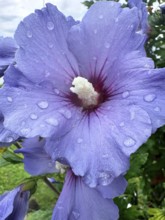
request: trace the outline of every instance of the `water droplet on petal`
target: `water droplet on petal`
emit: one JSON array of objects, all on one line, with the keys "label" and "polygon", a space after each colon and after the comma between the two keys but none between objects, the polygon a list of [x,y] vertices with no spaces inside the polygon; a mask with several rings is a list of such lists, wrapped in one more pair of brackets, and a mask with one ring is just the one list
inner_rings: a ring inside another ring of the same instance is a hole
[{"label": "water droplet on petal", "polygon": [[48,30],[53,30],[54,28],[54,23],[50,21],[50,22],[47,23],[47,26]]},{"label": "water droplet on petal", "polygon": [[107,42],[104,44],[105,48],[108,48],[106,49],[110,48],[110,43]]},{"label": "water droplet on petal", "polygon": [[97,32],[97,29],[94,29],[94,34],[97,34],[98,30]]},{"label": "water droplet on petal", "polygon": [[160,110],[160,106],[159,108],[158,106],[153,109],[155,110],[153,111],[160,112],[161,108]]},{"label": "water droplet on petal", "polygon": [[130,95],[129,91],[126,91],[122,93],[122,97],[125,98],[126,98]]},{"label": "water droplet on petal", "polygon": [[37,115],[32,113],[31,115],[30,113],[30,118],[33,120],[35,120],[39,117]]},{"label": "water droplet on petal", "polygon": [[124,142],[124,145],[127,147],[133,147],[136,143],[136,141],[132,138],[128,137]]},{"label": "water droplet on petal", "polygon": [[59,123],[58,120],[52,117],[53,118],[49,118],[45,120],[47,123],[53,126],[58,126]]},{"label": "water droplet on petal", "polygon": [[10,136],[6,138],[5,141],[6,142],[10,142],[14,141],[14,138]]},{"label": "water droplet on petal", "polygon": [[83,142],[83,139],[79,138],[78,137],[77,142],[79,144]]},{"label": "water droplet on petal", "polygon": [[109,154],[103,154],[102,157],[104,159],[108,159],[109,158]]},{"label": "water droplet on petal", "polygon": [[53,43],[49,43],[48,46],[51,50],[54,46],[54,44]]},{"label": "water droplet on petal", "polygon": [[12,102],[13,100],[13,98],[8,96],[7,98],[8,102]]},{"label": "water droplet on petal", "polygon": [[51,168],[55,166],[54,162],[49,162],[48,164],[48,168],[49,167]]},{"label": "water droplet on petal", "polygon": [[28,38],[32,38],[32,32],[31,31],[27,31],[27,36]]},{"label": "water droplet on petal", "polygon": [[45,77],[47,78],[50,74],[50,72],[46,70],[45,73]]},{"label": "water droplet on petal", "polygon": [[77,219],[80,217],[80,213],[79,212],[74,210],[73,212],[72,210],[72,214],[76,220]]},{"label": "water droplet on petal", "polygon": [[144,96],[144,101],[149,102],[151,102],[155,100],[156,99],[156,95],[154,94],[149,94]]},{"label": "water droplet on petal", "polygon": [[99,15],[99,18],[102,19],[103,19],[103,15]]},{"label": "water droplet on petal", "polygon": [[124,121],[123,123],[122,121],[119,125],[120,127],[124,127],[125,125]]},{"label": "water droplet on petal", "polygon": [[70,119],[72,116],[71,112],[68,110],[66,110],[62,109],[58,111],[61,113],[62,113],[62,114],[66,119]]},{"label": "water droplet on petal", "polygon": [[116,24],[119,20],[119,19],[118,16],[115,20]]},{"label": "water droplet on petal", "polygon": [[49,105],[47,101],[40,101],[39,103],[38,101],[38,105],[41,109],[45,109],[48,108]]},{"label": "water droplet on petal", "polygon": [[27,136],[31,130],[30,128],[24,128],[20,130],[20,131],[23,136]]},{"label": "water droplet on petal", "polygon": [[130,112],[131,116],[130,119],[133,120],[135,119],[135,111],[131,109],[130,108]]},{"label": "water droplet on petal", "polygon": [[54,89],[54,91],[58,96],[60,93],[60,91],[58,89]]},{"label": "water droplet on petal", "polygon": [[100,172],[99,177],[98,181],[99,179],[99,184],[105,186],[110,184],[112,180],[112,176],[110,172],[108,171],[104,171],[106,172]]}]

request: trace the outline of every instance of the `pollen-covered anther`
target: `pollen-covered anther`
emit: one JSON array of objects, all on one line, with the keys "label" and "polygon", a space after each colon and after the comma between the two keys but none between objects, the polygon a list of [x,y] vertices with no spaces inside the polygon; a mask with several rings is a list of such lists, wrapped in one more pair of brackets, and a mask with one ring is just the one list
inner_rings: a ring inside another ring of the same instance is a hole
[{"label": "pollen-covered anther", "polygon": [[100,94],[96,92],[92,84],[86,79],[82,77],[79,76],[73,79],[72,85],[75,86],[70,88],[70,89],[73,93],[77,94],[78,97],[82,102],[83,107],[87,107],[94,106],[98,105],[99,95]]}]

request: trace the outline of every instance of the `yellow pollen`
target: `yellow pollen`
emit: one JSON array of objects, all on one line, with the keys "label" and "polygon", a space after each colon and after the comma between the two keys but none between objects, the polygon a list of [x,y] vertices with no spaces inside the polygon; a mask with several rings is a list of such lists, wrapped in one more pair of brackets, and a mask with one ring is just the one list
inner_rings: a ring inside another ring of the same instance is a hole
[{"label": "yellow pollen", "polygon": [[72,85],[75,86],[70,88],[70,89],[73,93],[77,94],[78,98],[82,101],[83,107],[85,107],[94,106],[98,104],[98,101],[99,95],[95,90],[92,84],[86,79],[82,77],[79,76],[73,79]]}]

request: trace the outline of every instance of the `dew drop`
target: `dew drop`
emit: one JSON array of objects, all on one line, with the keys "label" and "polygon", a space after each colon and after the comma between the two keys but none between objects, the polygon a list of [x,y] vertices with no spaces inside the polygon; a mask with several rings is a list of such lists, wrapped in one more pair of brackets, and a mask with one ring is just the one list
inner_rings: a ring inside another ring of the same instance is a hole
[{"label": "dew drop", "polygon": [[45,72],[45,76],[46,78],[49,77],[50,73],[50,72],[46,70]]},{"label": "dew drop", "polygon": [[38,101],[38,105],[41,109],[45,109],[48,108],[49,105],[47,101],[40,101],[39,103]]},{"label": "dew drop", "polygon": [[97,34],[98,30],[97,32],[97,29],[94,29],[94,34]]},{"label": "dew drop", "polygon": [[110,48],[110,43],[107,42],[104,44],[105,48],[108,48],[106,49]]},{"label": "dew drop", "polygon": [[66,119],[70,119],[72,116],[71,112],[68,110],[64,110],[63,109],[59,110],[60,114],[61,112],[62,114]]},{"label": "dew drop", "polygon": [[156,95],[154,94],[149,94],[144,96],[144,101],[149,102],[151,102],[155,100],[156,99]]},{"label": "dew drop", "polygon": [[76,220],[77,219],[80,217],[80,213],[79,212],[74,210],[73,212],[72,210],[72,214]]},{"label": "dew drop", "polygon": [[126,91],[122,93],[122,97],[125,98],[126,98],[130,95],[129,91]]},{"label": "dew drop", "polygon": [[8,102],[12,102],[13,100],[13,98],[9,96],[7,98]]},{"label": "dew drop", "polygon": [[60,93],[61,92],[57,89],[54,89],[55,94],[59,95]]},{"label": "dew drop", "polygon": [[155,110],[153,111],[160,112],[161,108],[160,110],[160,106],[159,108],[158,106],[153,109]]},{"label": "dew drop", "polygon": [[125,125],[124,121],[123,123],[122,121],[119,125],[120,127],[124,127]]},{"label": "dew drop", "polygon": [[135,119],[135,111],[131,109],[130,108],[130,112],[131,116],[130,119],[133,120]]},{"label": "dew drop", "polygon": [[7,137],[5,141],[8,142],[10,142],[14,141],[14,138],[10,136],[8,137]]},{"label": "dew drop", "polygon": [[32,32],[31,31],[27,31],[27,36],[28,38],[32,38]]},{"label": "dew drop", "polygon": [[111,183],[112,179],[112,174],[111,176],[110,172],[106,171],[105,172],[101,172],[99,175],[99,184],[105,186]]},{"label": "dew drop", "polygon": [[53,30],[54,28],[54,26],[53,21],[52,23],[51,21],[47,23],[47,26],[48,30]]},{"label": "dew drop", "polygon": [[53,118],[49,118],[45,120],[47,123],[53,126],[58,126],[59,123],[57,119]]},{"label": "dew drop", "polygon": [[119,20],[119,18],[116,18],[115,20],[116,24]]},{"label": "dew drop", "polygon": [[79,138],[78,137],[77,142],[79,144],[83,142],[83,139]]},{"label": "dew drop", "polygon": [[99,18],[102,19],[103,19],[103,15],[100,15]]},{"label": "dew drop", "polygon": [[104,159],[108,159],[109,158],[109,154],[103,154],[102,157]]},{"label": "dew drop", "polygon": [[53,43],[49,43],[48,46],[51,50],[54,46],[54,44]]},{"label": "dew drop", "polygon": [[31,130],[30,128],[24,128],[20,130],[20,131],[23,136],[27,136]]},{"label": "dew drop", "polygon": [[137,142],[133,139],[129,137],[124,141],[124,145],[127,147],[133,147],[136,143]]},{"label": "dew drop", "polygon": [[30,118],[33,120],[35,120],[39,117],[37,115],[32,113],[31,115],[30,113]]}]

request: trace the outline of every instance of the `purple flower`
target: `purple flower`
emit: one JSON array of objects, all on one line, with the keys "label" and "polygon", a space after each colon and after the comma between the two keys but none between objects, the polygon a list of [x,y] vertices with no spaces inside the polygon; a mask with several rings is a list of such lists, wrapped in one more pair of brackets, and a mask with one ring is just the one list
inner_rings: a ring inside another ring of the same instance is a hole
[{"label": "purple flower", "polygon": [[0,37],[0,77],[3,76],[4,71],[5,71],[9,64],[13,63],[14,58],[16,50],[17,50],[17,47],[15,42],[14,39],[13,39],[9,37],[5,37],[7,38]]},{"label": "purple flower", "polygon": [[24,140],[22,144],[23,146],[24,147],[15,151],[17,153],[22,153],[24,156],[24,161],[23,159],[24,165],[24,167],[27,172],[32,175],[40,175],[48,173],[58,172],[58,171],[55,167],[55,162],[56,161],[52,160],[51,155],[49,155],[44,147],[45,145],[45,141],[44,139],[40,140],[39,137],[37,137],[33,138]]},{"label": "purple flower", "polygon": [[11,191],[7,192],[0,196],[0,220],[23,220],[27,212],[28,206],[28,202],[30,194],[30,192],[28,191],[22,191],[21,185]]},{"label": "purple flower", "polygon": [[88,219],[93,220],[117,220],[119,216],[117,207],[113,202],[112,198],[117,195],[124,192],[126,185],[124,178],[120,177],[113,183],[109,186],[106,186],[98,188],[92,188],[88,187],[84,182],[83,184],[82,178],[74,175],[71,170],[68,170],[62,192],[61,193],[56,205],[53,213],[52,220],[65,220],[65,219],[69,220],[73,220],[77,219],[82,220]]},{"label": "purple flower", "polygon": [[63,14],[59,12],[55,6],[47,4],[46,8],[39,10],[25,18],[16,31],[15,38],[19,48],[16,54],[16,66],[10,66],[5,75],[5,82],[3,87],[0,91],[0,108],[5,118],[4,123],[5,127],[21,136],[30,138],[39,136],[48,138],[45,145],[47,152],[53,159],[71,166],[75,175],[83,177],[83,181],[94,188],[97,184],[108,185],[117,177],[126,172],[129,166],[129,156],[141,146],[158,127],[162,126],[165,122],[165,69],[154,69],[154,64],[152,60],[146,57],[144,46],[146,35],[137,31],[140,25],[147,20],[143,17],[139,19],[140,7],[126,8],[121,8],[120,4],[112,1],[106,2],[102,1],[95,4],[91,7],[80,23],[76,23],[70,18],[65,18]]}]

